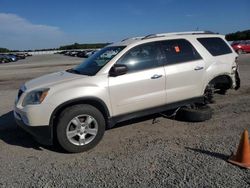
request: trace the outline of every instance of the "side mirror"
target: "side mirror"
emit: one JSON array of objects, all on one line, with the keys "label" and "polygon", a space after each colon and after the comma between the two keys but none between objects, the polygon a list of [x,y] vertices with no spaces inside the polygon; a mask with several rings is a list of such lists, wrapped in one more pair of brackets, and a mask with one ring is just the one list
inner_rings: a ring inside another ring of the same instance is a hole
[{"label": "side mirror", "polygon": [[116,64],[110,69],[109,74],[111,77],[114,77],[125,74],[127,73],[128,69],[126,65],[118,64]]}]

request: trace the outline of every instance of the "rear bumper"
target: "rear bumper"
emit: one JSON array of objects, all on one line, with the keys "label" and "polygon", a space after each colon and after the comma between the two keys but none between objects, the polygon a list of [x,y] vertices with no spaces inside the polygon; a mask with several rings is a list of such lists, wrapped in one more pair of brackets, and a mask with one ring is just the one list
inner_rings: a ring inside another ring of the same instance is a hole
[{"label": "rear bumper", "polygon": [[53,145],[53,135],[51,127],[49,125],[41,126],[32,126],[26,125],[16,112],[14,110],[14,115],[17,125],[27,132],[33,136],[35,140],[41,144],[46,145]]}]

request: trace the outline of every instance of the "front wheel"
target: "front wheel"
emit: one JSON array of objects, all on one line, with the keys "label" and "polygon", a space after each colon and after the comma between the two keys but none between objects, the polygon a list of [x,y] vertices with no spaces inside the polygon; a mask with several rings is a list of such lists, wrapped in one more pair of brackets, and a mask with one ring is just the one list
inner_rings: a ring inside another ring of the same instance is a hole
[{"label": "front wheel", "polygon": [[69,152],[74,153],[83,152],[88,150],[94,147],[99,143],[103,136],[105,131],[105,120],[102,114],[99,110],[94,107],[90,105],[75,105],[64,110],[60,115],[58,122],[56,131],[57,133],[57,137],[58,141],[62,148]]}]

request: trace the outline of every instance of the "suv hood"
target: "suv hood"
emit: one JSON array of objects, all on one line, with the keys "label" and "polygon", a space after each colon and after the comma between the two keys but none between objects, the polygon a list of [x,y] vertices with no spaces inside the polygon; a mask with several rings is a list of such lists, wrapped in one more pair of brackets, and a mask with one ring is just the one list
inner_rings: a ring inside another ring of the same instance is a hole
[{"label": "suv hood", "polygon": [[64,71],[60,71],[62,72],[58,72],[42,76],[31,80],[25,83],[25,86],[27,90],[31,90],[41,88],[48,87],[52,85],[61,83],[67,81],[69,81],[85,77],[87,76],[75,74]]}]

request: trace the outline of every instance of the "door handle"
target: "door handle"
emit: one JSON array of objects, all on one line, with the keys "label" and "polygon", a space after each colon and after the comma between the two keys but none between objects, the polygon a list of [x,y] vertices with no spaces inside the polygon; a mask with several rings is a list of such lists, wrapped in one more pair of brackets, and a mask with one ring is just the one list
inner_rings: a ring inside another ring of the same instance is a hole
[{"label": "door handle", "polygon": [[198,66],[193,69],[196,71],[201,70],[205,67]]},{"label": "door handle", "polygon": [[156,74],[152,76],[151,79],[157,79],[162,77],[162,75],[160,75]]}]

